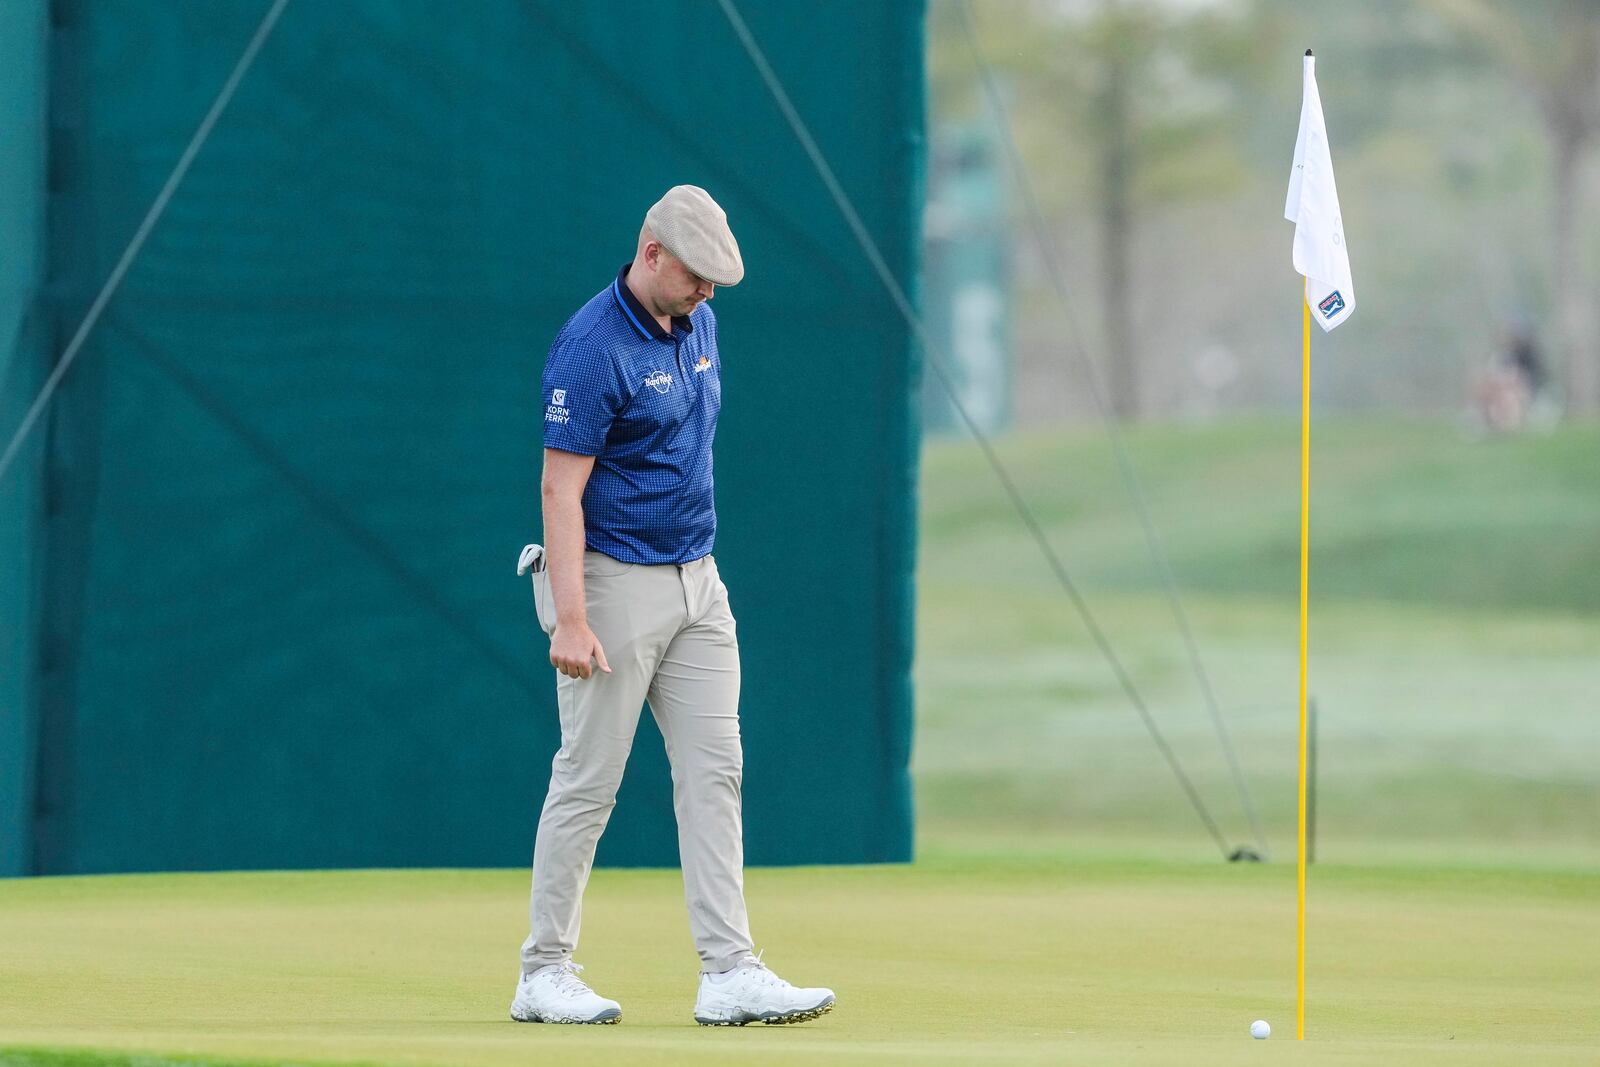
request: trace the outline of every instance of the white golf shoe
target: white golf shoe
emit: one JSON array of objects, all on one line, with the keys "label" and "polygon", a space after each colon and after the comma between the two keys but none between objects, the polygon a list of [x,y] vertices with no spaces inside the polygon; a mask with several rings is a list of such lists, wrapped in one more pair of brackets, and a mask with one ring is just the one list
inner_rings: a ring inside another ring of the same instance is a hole
[{"label": "white golf shoe", "polygon": [[764,966],[759,956],[746,956],[735,968],[720,974],[702,973],[694,1014],[697,1022],[707,1026],[739,1026],[758,1021],[768,1024],[798,1023],[817,1018],[831,1010],[835,1002],[834,992],[825,988],[796,988]]},{"label": "white golf shoe", "polygon": [[569,961],[558,964],[545,966],[521,977],[510,1010],[511,1019],[520,1022],[575,1024],[613,1024],[619,1021],[622,1013],[619,1003],[596,995],[578,976],[583,967]]}]

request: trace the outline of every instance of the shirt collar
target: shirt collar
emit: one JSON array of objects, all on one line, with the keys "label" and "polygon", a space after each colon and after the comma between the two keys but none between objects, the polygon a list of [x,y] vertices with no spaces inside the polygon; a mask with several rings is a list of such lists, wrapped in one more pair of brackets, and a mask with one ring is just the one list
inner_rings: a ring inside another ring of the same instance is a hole
[{"label": "shirt collar", "polygon": [[[629,262],[623,265],[612,285],[613,296],[619,308],[643,337],[664,341],[673,341],[673,335],[661,328],[656,318],[647,311],[625,282],[631,266]],[[675,329],[679,329],[692,334],[693,328],[690,316],[675,316],[671,321]]]}]

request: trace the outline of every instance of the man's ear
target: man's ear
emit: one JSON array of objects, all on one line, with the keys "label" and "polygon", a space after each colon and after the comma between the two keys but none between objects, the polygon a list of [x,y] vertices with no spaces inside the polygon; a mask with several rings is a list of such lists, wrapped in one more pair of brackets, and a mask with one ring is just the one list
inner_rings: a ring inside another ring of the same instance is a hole
[{"label": "man's ear", "polygon": [[651,270],[655,271],[660,269],[663,248],[658,241],[648,241],[645,247],[645,261]]}]

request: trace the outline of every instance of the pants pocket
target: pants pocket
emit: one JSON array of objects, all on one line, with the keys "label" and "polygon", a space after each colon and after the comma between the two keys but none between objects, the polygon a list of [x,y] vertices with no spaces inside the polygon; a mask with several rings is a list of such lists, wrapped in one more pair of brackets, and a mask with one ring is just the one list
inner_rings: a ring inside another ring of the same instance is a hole
[{"label": "pants pocket", "polygon": [[554,606],[548,578],[548,567],[532,574],[532,589],[537,621],[542,631],[548,636],[553,632],[555,617]]}]

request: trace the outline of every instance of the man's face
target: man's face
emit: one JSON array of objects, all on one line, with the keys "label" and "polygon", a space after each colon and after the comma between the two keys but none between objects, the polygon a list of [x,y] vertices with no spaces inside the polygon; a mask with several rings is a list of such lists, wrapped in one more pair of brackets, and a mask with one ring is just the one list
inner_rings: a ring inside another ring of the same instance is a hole
[{"label": "man's face", "polygon": [[687,316],[703,301],[711,299],[714,293],[715,285],[693,273],[675,256],[663,248],[660,252],[656,271],[655,302],[662,313],[672,317]]}]

